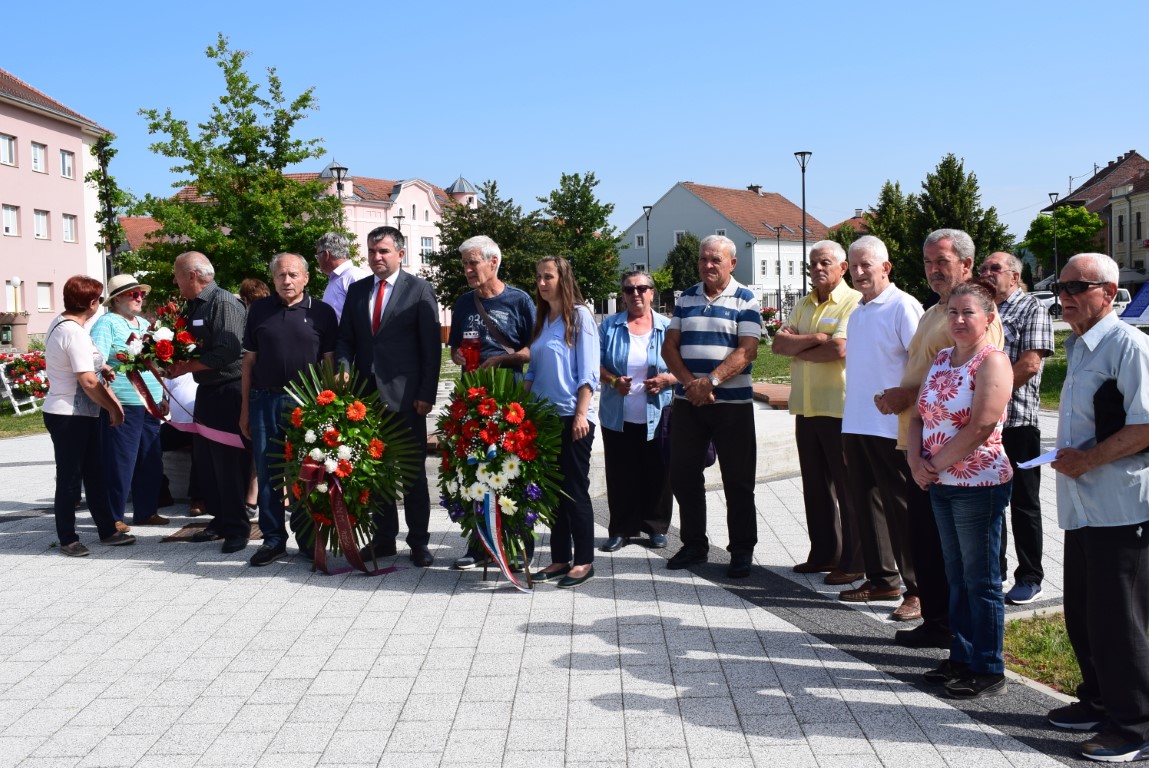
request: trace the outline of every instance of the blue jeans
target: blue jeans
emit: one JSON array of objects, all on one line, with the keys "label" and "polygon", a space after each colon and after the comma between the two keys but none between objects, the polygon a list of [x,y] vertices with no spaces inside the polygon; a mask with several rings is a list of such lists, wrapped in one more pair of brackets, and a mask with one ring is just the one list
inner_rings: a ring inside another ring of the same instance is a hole
[{"label": "blue jeans", "polygon": [[249,396],[248,419],[258,486],[259,526],[264,538],[264,546],[284,547],[287,541],[284,498],[282,488],[273,483],[272,463],[279,461],[269,456],[269,452],[282,453],[282,446],[272,442],[273,439],[282,441],[284,437],[283,425],[287,417],[285,410],[287,395],[281,391],[252,389]]},{"label": "blue jeans", "polygon": [[954,637],[950,651],[950,661],[967,664],[975,674],[1003,674],[1004,597],[1001,588],[1000,551],[1001,529],[1005,508],[1010,498],[1012,481],[1000,485],[984,487],[932,485],[929,490],[931,503],[939,532],[950,593],[949,624]]},{"label": "blue jeans", "polygon": [[124,521],[128,494],[130,490],[133,507],[133,523],[137,524],[157,514],[160,491],[163,475],[163,459],[160,441],[160,422],[149,414],[144,406],[124,405],[125,421],[119,427],[110,427],[107,411],[101,410],[100,419],[104,474],[110,508],[117,521]]}]

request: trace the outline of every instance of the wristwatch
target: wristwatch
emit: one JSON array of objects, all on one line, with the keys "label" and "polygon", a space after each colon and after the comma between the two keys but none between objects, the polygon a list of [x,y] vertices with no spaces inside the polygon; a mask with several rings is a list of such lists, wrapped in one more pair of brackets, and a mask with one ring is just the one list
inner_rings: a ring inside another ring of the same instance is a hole
[{"label": "wristwatch", "polygon": [[717,388],[721,382],[714,374],[708,375],[708,380],[713,388]]}]

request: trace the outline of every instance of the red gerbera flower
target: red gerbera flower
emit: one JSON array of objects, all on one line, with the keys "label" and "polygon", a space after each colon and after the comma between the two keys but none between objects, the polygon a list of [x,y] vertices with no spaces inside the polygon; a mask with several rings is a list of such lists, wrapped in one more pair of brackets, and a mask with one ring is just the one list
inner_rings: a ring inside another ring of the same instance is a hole
[{"label": "red gerbera flower", "polygon": [[338,477],[343,478],[350,476],[353,470],[353,466],[350,461],[342,459],[338,461],[335,473]]},{"label": "red gerbera flower", "polygon": [[330,390],[323,390],[316,398],[317,403],[322,406],[325,406],[333,402],[336,398],[335,393]]},{"label": "red gerbera flower", "polygon": [[361,506],[367,503],[370,494],[369,489],[362,489],[359,494],[358,498],[358,502]]},{"label": "red gerbera flower", "polygon": [[291,417],[291,422],[296,428],[300,428],[302,426],[303,412],[300,407],[296,407],[293,411]]},{"label": "red gerbera flower", "polygon": [[507,422],[511,424],[521,424],[525,416],[525,411],[521,405],[516,402],[512,402],[505,407],[504,412],[504,417]]},{"label": "red gerbera flower", "polygon": [[297,482],[292,484],[292,493],[295,499],[299,500],[302,496],[302,489],[299,483]]},{"label": "red gerbera flower", "polygon": [[385,444],[377,438],[372,438],[368,446],[368,450],[371,456],[376,459],[382,458],[385,448]]},{"label": "red gerbera flower", "polygon": [[366,406],[361,402],[357,400],[347,406],[346,413],[347,417],[353,421],[360,421],[366,416],[367,412]]},{"label": "red gerbera flower", "polygon": [[498,412],[498,404],[496,400],[492,398],[484,398],[477,407],[479,414],[487,417],[492,416]]},{"label": "red gerbera flower", "polygon": [[285,441],[284,448],[284,457],[286,461],[292,461],[294,456],[294,448],[293,444],[289,441]]},{"label": "red gerbera flower", "polygon": [[324,433],[323,438],[324,443],[330,447],[338,447],[340,444],[340,433],[334,429],[329,429]]}]

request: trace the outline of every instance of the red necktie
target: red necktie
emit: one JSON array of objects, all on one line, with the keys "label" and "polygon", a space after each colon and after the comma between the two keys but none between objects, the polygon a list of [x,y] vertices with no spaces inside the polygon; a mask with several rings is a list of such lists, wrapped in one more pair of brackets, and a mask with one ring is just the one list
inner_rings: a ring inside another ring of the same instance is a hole
[{"label": "red necktie", "polygon": [[381,320],[381,314],[383,305],[384,293],[386,286],[386,281],[380,281],[375,300],[373,309],[372,322],[372,330],[373,334],[377,333],[379,329]]}]

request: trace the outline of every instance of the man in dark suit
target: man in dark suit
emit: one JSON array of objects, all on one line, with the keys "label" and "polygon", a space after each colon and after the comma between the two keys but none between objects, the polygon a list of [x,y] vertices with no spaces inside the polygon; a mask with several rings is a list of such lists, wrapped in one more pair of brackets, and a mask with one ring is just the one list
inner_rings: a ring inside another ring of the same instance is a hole
[{"label": "man in dark suit", "polygon": [[[372,230],[367,237],[368,264],[374,275],[355,282],[348,290],[340,325],[335,358],[343,368],[353,366],[361,377],[367,378],[369,389],[378,389],[383,402],[404,421],[417,447],[427,445],[427,416],[433,407],[439,378],[441,341],[437,299],[429,283],[401,270],[406,241],[397,229],[385,225]],[[428,547],[429,537],[430,498],[424,460],[419,462],[415,477],[404,493],[404,508],[412,563],[425,568],[434,562]],[[397,507],[393,502],[380,505],[375,514],[376,532],[372,541],[361,550],[365,560],[395,554],[398,529]]]}]

